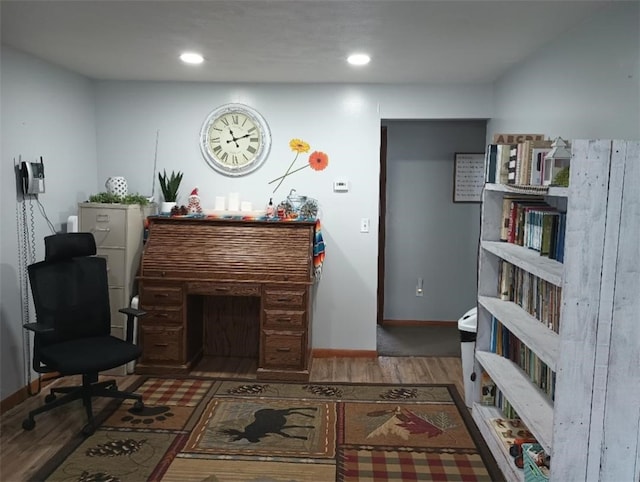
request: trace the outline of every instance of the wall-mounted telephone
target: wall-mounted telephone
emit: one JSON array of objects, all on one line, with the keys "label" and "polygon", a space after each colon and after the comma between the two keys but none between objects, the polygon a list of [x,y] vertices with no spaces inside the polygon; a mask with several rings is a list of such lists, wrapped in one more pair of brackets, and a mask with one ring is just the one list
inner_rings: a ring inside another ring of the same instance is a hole
[{"label": "wall-mounted telephone", "polygon": [[45,192],[45,187],[44,164],[41,156],[39,163],[29,162],[21,162],[21,172],[23,191],[24,194],[37,194]]}]

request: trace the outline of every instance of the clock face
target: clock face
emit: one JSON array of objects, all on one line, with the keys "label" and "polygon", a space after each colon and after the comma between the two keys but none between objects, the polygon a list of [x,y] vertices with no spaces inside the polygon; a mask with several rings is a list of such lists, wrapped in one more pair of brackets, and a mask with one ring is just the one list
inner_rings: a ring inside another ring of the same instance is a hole
[{"label": "clock face", "polygon": [[243,104],[226,104],[214,110],[206,119],[202,127],[200,137],[200,145],[204,158],[212,168],[221,173],[230,176],[242,176],[252,172],[262,165],[270,151],[271,139],[269,128],[265,120],[257,111]]}]

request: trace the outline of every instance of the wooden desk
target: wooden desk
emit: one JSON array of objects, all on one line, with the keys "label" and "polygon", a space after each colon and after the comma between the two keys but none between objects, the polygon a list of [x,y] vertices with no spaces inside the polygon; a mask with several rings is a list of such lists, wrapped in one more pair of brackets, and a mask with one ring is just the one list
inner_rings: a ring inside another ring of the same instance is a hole
[{"label": "wooden desk", "polygon": [[258,379],[308,381],[311,343],[311,289],[313,282],[313,256],[314,222],[271,222],[184,218],[151,217],[148,239],[143,250],[139,280],[140,308],[149,313],[139,321],[139,340],[144,352],[136,366],[136,372],[152,374],[187,373],[203,355],[253,356],[258,358]]}]

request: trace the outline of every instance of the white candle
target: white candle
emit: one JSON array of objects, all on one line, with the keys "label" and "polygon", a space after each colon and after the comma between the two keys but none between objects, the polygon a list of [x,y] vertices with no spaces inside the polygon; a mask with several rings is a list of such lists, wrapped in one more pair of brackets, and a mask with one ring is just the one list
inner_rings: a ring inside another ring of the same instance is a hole
[{"label": "white candle", "polygon": [[225,209],[225,202],[226,200],[224,196],[216,196],[215,199],[215,210],[218,211],[224,211]]},{"label": "white candle", "polygon": [[243,201],[241,203],[241,211],[244,212],[248,212],[252,210],[252,204],[251,202]]},{"label": "white candle", "polygon": [[239,197],[239,193],[229,193],[228,200],[228,210],[231,211],[238,211],[240,206]]}]

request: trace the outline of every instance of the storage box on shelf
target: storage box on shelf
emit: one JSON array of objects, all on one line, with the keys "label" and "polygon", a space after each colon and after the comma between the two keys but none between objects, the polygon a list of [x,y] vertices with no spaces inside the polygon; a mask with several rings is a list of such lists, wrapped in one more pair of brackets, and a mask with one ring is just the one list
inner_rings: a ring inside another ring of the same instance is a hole
[{"label": "storage box on shelf", "polygon": [[[573,141],[569,188],[534,189],[528,195],[526,190],[500,184],[487,184],[483,194],[479,259],[478,324],[475,371],[479,375],[486,372],[497,387],[498,399],[506,399],[552,460],[549,480],[638,480],[637,466],[614,454],[612,444],[634,460],[634,449],[640,446],[640,435],[625,432],[620,410],[609,410],[608,403],[623,404],[606,396],[607,390],[614,390],[620,399],[639,399],[639,378],[631,360],[640,347],[640,330],[627,300],[633,299],[638,310],[639,268],[638,222],[640,217],[638,197],[638,169],[639,142],[597,141]],[[513,460],[490,420],[504,416],[499,407],[482,405],[482,376],[477,376],[473,417],[507,479],[522,481],[526,475],[513,464]],[[536,249],[546,251],[540,237],[527,243],[527,236],[539,236],[545,219],[555,208],[566,213],[566,219],[555,215],[556,228],[565,229],[565,237],[544,257]],[[515,222],[505,214],[505,198],[511,196],[522,202],[518,214],[520,220],[527,219],[533,224],[518,241],[505,242],[505,222]],[[624,395],[624,369],[635,382]],[[626,426],[638,426],[640,413],[635,413]],[[636,244],[621,236],[625,226],[636,226],[626,233]],[[614,296],[619,290],[629,294],[635,288],[636,296]],[[503,284],[505,273],[511,273],[511,284]],[[624,287],[615,282],[617,277],[626,277]],[[623,269],[619,260],[621,256],[627,261]],[[630,223],[621,223],[625,212]],[[540,207],[540,200],[553,207]],[[623,332],[615,330],[613,319]],[[605,438],[609,450],[603,450]],[[536,202],[526,203],[528,196]],[[618,343],[614,354],[613,342]]]}]

